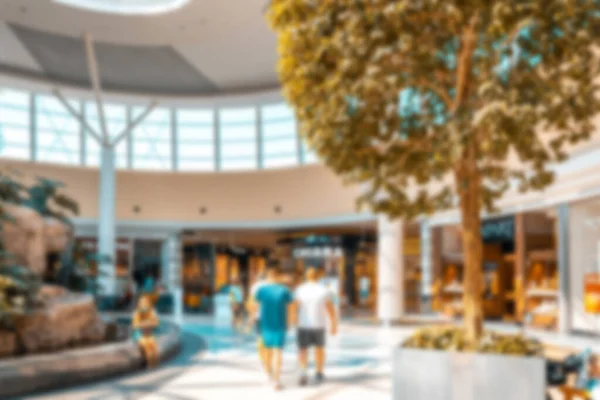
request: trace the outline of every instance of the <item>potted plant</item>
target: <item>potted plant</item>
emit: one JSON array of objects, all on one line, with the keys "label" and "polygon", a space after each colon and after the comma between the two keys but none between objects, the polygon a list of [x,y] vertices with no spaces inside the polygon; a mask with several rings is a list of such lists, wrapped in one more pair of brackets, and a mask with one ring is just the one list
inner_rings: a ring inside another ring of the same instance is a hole
[{"label": "potted plant", "polygon": [[[490,352],[503,353],[505,340],[524,341],[483,332],[481,211],[495,211],[494,203],[508,191],[541,190],[554,179],[550,165],[565,159],[567,146],[589,138],[595,128],[593,120],[600,109],[598,83],[600,64],[596,50],[600,44],[600,19],[596,0],[564,1],[553,0],[468,2],[434,0],[362,1],[271,0],[266,17],[278,36],[278,71],[285,97],[293,107],[300,124],[300,134],[326,165],[349,182],[360,183],[366,190],[358,202],[387,217],[410,219],[440,210],[460,209],[464,263],[463,328],[458,331],[421,333],[437,342],[450,335],[459,342],[436,351],[416,338],[408,342],[413,349],[398,349],[395,377],[397,393],[405,393],[404,386],[416,388],[407,399],[481,398],[531,399],[543,390],[543,362],[534,343],[524,344],[516,353],[526,357],[493,357],[479,353],[492,341]],[[427,395],[428,376],[437,371],[445,377],[438,384],[448,393],[452,382],[463,382],[451,396]],[[529,378],[539,392],[522,394],[511,382]],[[503,383],[502,391],[490,380],[461,380],[460,376],[491,378]],[[525,374],[532,359],[531,376]],[[401,378],[412,370],[411,379]],[[521,369],[511,363],[524,363]]]}]

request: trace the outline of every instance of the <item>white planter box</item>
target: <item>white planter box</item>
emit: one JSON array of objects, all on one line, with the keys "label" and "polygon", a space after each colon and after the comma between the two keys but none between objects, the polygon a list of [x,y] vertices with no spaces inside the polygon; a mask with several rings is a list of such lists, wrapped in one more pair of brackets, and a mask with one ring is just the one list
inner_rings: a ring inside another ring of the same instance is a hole
[{"label": "white planter box", "polygon": [[428,400],[545,400],[546,380],[545,360],[541,358],[496,355],[398,348],[394,351],[393,382],[393,399]]}]

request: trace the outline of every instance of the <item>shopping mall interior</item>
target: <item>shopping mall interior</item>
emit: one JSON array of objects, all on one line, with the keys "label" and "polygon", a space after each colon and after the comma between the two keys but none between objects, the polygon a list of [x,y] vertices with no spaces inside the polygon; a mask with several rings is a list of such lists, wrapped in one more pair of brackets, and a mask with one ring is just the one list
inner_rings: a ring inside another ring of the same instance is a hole
[{"label": "shopping mall interior", "polygon": [[[13,215],[2,232],[3,248],[41,277],[46,288],[77,285],[61,275],[72,260],[86,260],[84,279],[93,292],[77,295],[73,309],[58,309],[34,322],[15,318],[16,334],[4,325],[4,292],[0,302],[0,387],[0,397],[43,399],[226,399],[238,397],[300,399],[396,398],[397,348],[421,327],[458,325],[465,312],[464,291],[465,261],[460,214],[456,207],[403,221],[357,208],[356,201],[365,188],[339,177],[306,141],[293,108],[284,98],[277,75],[277,38],[265,21],[267,0],[222,1],[178,0],[144,1],[0,0],[0,159],[2,208]],[[556,179],[542,191],[509,192],[498,201],[496,212],[482,214],[482,309],[486,329],[535,338],[544,345],[543,376],[547,399],[567,399],[563,380],[554,376],[572,354],[599,352],[600,297],[600,133],[595,132],[589,140],[568,148],[569,160],[551,167]],[[293,289],[303,282],[307,269],[318,268],[330,286],[340,321],[339,334],[328,337],[327,378],[321,385],[297,386],[296,340],[289,339],[283,355],[283,391],[274,393],[259,365],[254,332],[234,330],[227,292],[235,281],[246,296],[272,263],[281,267],[283,284]],[[160,321],[160,366],[142,371],[141,353],[128,330],[141,293],[151,292]],[[93,327],[61,341],[61,325],[92,325],[98,322],[112,339],[94,340]],[[98,314],[93,321],[82,316],[89,311]],[[43,333],[51,324],[58,333]],[[455,396],[442,399],[488,398]]]}]

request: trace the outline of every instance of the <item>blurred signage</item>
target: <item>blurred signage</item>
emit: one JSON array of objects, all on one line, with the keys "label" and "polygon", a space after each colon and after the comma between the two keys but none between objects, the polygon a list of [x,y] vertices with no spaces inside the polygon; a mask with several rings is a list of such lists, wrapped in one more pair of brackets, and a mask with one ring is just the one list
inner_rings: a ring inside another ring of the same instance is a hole
[{"label": "blurred signage", "polygon": [[320,258],[339,257],[343,257],[343,251],[341,247],[328,247],[330,246],[322,247],[318,247],[313,246],[309,247],[305,247],[295,248],[293,251],[293,258]]},{"label": "blurred signage", "polygon": [[514,240],[514,216],[484,221],[481,228],[481,233],[483,241],[488,242],[505,242]]}]

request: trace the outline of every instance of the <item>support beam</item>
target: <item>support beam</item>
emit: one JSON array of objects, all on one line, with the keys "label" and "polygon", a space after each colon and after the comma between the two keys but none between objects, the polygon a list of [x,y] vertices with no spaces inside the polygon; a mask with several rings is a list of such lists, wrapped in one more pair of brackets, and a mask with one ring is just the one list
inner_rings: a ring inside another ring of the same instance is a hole
[{"label": "support beam", "polygon": [[296,132],[297,148],[297,163],[301,165],[305,163],[305,158],[302,139],[300,132],[300,125],[297,119],[295,119]]},{"label": "support beam", "polygon": [[37,159],[37,118],[36,95],[31,92],[29,97],[30,103],[29,112],[30,110],[29,119],[29,125],[30,147],[30,159],[35,162]]},{"label": "support beam", "polygon": [[427,313],[431,312],[431,291],[433,280],[432,246],[432,241],[431,228],[427,219],[423,219],[420,224],[420,254],[421,276],[421,286],[420,291],[421,303],[420,312],[423,313]]},{"label": "support beam", "polygon": [[73,108],[58,89],[55,89],[52,91],[55,96],[63,105],[67,109],[71,115],[77,119],[85,128],[98,142],[102,146],[104,142],[98,132],[91,127],[83,116],[78,111]]},{"label": "support beam", "polygon": [[174,306],[173,313],[176,323],[181,324],[183,321],[183,300],[182,279],[181,275],[182,271],[182,251],[183,253],[181,238],[179,232],[175,232],[170,234],[163,243],[161,251],[162,255],[162,274],[161,279],[167,290],[173,297],[173,304]]},{"label": "support beam", "polygon": [[[134,159],[134,147],[133,134],[129,134],[125,136],[127,145],[126,152],[126,168],[133,169]],[[126,123],[128,127],[131,124],[132,118],[132,107],[128,106],[126,110]],[[115,145],[115,149],[116,147],[118,145]]]},{"label": "support beam", "polygon": [[102,288],[102,294],[109,298],[114,298],[116,291],[116,270],[115,266],[116,248],[115,194],[116,185],[115,162],[115,148],[103,145],[101,147],[100,172],[99,209],[98,242],[98,252],[102,258],[99,270],[102,272],[98,278]]},{"label": "support beam", "polygon": [[106,123],[102,98],[102,91],[98,69],[98,66],[92,38],[90,34],[86,32],[84,35],[84,39],[87,59],[89,75],[96,100],[96,105],[100,124],[103,143],[108,143],[109,138]]},{"label": "support beam", "polygon": [[214,163],[216,171],[220,171],[222,166],[221,163],[221,157],[220,134],[220,118],[218,109],[214,110],[213,126],[214,132],[213,130],[214,150]]},{"label": "support beam", "polygon": [[264,141],[263,134],[262,118],[261,105],[259,104],[256,108],[256,119],[255,123],[256,131],[256,153],[257,169],[264,169],[264,160],[263,151],[264,147],[263,145]]},{"label": "support beam", "polygon": [[559,333],[566,334],[570,332],[571,324],[569,278],[569,256],[568,252],[569,244],[569,208],[568,204],[562,204],[558,206],[557,214],[556,227],[557,234],[556,236],[558,251],[557,258],[559,273],[559,313],[558,317]]},{"label": "support beam", "polygon": [[391,221],[385,216],[380,216],[378,220],[378,274],[377,285],[378,289],[377,304],[377,316],[380,321],[386,325],[389,325],[400,320],[404,314],[405,309],[404,294],[404,256],[403,252],[404,232],[404,225],[402,221]]},{"label": "support beam", "polygon": [[179,171],[179,156],[178,141],[179,143],[178,136],[178,115],[176,109],[172,108],[170,111],[170,115],[171,149],[171,166],[174,171]]},{"label": "support beam", "polygon": [[108,141],[111,147],[116,147],[120,141],[126,137],[140,124],[147,118],[157,105],[157,101],[152,101],[147,107],[141,115],[132,120],[128,121],[127,125],[115,138],[112,142]]}]

